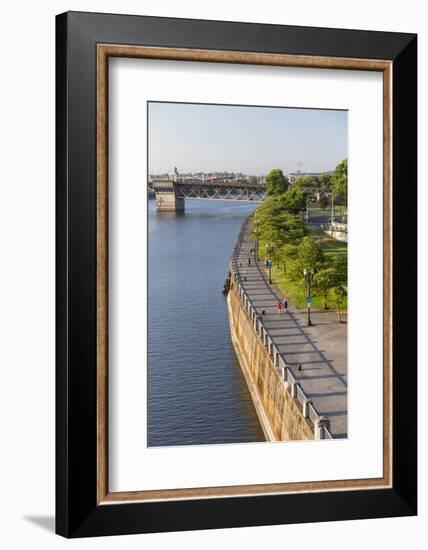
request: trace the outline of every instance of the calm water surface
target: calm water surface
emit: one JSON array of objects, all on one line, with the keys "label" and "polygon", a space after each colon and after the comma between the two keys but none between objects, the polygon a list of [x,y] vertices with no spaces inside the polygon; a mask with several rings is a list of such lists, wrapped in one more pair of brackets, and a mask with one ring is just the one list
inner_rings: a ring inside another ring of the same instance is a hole
[{"label": "calm water surface", "polygon": [[242,373],[230,339],[226,299],[221,292],[227,274],[229,258],[243,220],[256,206],[251,204],[223,201],[187,200],[185,215],[155,213],[155,203],[151,200],[149,204],[149,292],[148,387],[148,446],[220,443],[231,443],[265,441]]}]

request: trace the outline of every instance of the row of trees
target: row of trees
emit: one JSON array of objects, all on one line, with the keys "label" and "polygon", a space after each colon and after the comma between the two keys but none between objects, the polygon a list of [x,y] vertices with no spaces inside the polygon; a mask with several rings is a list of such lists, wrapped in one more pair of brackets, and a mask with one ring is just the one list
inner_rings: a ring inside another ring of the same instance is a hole
[{"label": "row of trees", "polygon": [[345,158],[337,166],[333,174],[325,173],[318,176],[303,175],[297,178],[293,186],[291,188],[288,180],[280,169],[274,169],[266,176],[267,192],[268,195],[274,195],[286,193],[289,190],[294,189],[296,194],[300,197],[310,190],[316,189],[320,191],[321,196],[325,196],[328,193],[333,193],[336,204],[346,204],[347,200],[347,182],[348,162]]},{"label": "row of trees", "polygon": [[[264,204],[270,204],[277,214],[283,211],[293,214],[297,214],[305,209],[308,192],[306,189],[298,185],[290,186],[288,180],[280,169],[274,169],[269,172],[265,179],[266,183],[266,192],[267,198]],[[273,207],[272,201],[268,200],[274,198],[276,199],[275,207]]]},{"label": "row of trees", "polygon": [[324,307],[328,308],[328,298],[333,295],[341,322],[340,304],[346,296],[347,274],[347,257],[339,257],[332,260],[325,256],[321,248],[313,238],[309,236],[307,228],[298,213],[305,209],[307,193],[303,186],[297,185],[289,186],[287,179],[279,169],[273,169],[266,178],[267,188],[267,195],[261,206],[256,210],[254,218],[255,233],[259,246],[259,253],[268,257],[282,270],[288,279],[303,287],[305,286],[304,271],[313,275],[313,291],[324,298]]}]

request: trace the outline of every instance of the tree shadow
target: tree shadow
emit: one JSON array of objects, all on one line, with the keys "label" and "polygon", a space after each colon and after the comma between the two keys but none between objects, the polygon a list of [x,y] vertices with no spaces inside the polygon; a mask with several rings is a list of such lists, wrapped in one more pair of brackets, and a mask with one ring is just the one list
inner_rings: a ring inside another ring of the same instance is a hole
[{"label": "tree shadow", "polygon": [[[250,296],[250,301],[262,325],[269,335],[278,352],[296,381],[301,383],[304,391],[317,390],[311,392],[311,397],[318,401],[323,397],[327,398],[327,403],[323,400],[313,406],[319,406],[319,414],[332,417],[333,427],[342,437],[346,437],[346,429],[343,425],[347,418],[347,372],[342,372],[342,368],[337,368],[334,359],[328,357],[322,338],[325,334],[321,328],[321,334],[314,334],[306,325],[307,310],[290,311],[278,313],[277,308],[278,302],[283,302],[284,297],[274,284],[269,283],[267,276],[259,262],[252,269],[250,284],[243,283],[245,290]],[[336,321],[321,314],[321,319],[312,319],[313,325],[337,325]],[[333,411],[336,405],[340,410]],[[290,341],[291,335],[295,341]]]}]

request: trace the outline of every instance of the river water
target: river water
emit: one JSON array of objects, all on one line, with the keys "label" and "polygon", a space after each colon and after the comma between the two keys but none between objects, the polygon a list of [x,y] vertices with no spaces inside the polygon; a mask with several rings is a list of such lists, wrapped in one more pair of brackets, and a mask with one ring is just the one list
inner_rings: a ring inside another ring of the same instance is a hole
[{"label": "river water", "polygon": [[231,252],[243,221],[255,208],[255,204],[212,200],[186,200],[186,213],[181,215],[156,213],[154,200],[149,200],[149,304],[148,327],[148,446],[251,442],[265,441],[254,407],[230,339],[226,298],[221,292],[227,273]]}]

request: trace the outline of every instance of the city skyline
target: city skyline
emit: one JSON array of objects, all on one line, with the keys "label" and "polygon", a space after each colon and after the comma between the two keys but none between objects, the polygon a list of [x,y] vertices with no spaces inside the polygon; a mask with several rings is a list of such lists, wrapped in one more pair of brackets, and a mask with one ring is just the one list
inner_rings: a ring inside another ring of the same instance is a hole
[{"label": "city skyline", "polygon": [[333,170],[340,161],[347,157],[347,111],[296,108],[150,102],[148,111],[149,133],[149,174],[172,174],[175,166],[180,173],[239,172],[251,175],[263,176],[273,168],[281,168],[285,173],[300,172],[322,172]]}]

